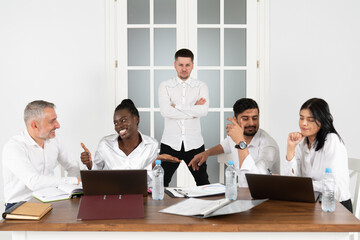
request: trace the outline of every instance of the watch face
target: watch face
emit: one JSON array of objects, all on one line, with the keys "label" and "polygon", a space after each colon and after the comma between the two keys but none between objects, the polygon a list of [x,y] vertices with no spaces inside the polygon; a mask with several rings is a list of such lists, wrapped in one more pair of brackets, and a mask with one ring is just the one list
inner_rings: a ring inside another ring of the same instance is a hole
[{"label": "watch face", "polygon": [[247,146],[246,142],[242,141],[237,145],[235,145],[235,148],[241,149],[242,150],[246,148]]},{"label": "watch face", "polygon": [[243,141],[239,143],[240,150],[241,149],[245,149],[247,146],[247,144]]}]

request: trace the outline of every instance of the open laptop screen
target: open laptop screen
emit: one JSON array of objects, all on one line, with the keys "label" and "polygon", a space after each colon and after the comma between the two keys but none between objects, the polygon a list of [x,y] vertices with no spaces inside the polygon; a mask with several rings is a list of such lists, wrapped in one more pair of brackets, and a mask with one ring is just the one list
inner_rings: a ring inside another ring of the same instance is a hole
[{"label": "open laptop screen", "polygon": [[81,175],[82,182],[84,195],[105,195],[128,194],[143,194],[143,196],[147,196],[147,170],[140,169],[142,170],[84,170],[80,171]]},{"label": "open laptop screen", "polygon": [[245,174],[251,195],[254,199],[264,199],[266,198],[274,200],[294,201],[303,202],[316,202],[319,194],[318,192],[314,192],[313,188],[312,179],[308,177],[285,176],[277,175],[253,174],[249,173]]}]

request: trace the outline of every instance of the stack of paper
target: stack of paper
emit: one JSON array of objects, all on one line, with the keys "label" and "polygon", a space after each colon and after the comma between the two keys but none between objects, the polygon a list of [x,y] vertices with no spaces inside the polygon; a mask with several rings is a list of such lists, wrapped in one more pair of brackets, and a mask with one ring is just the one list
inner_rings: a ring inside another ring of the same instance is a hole
[{"label": "stack of paper", "polygon": [[262,200],[241,200],[231,201],[227,199],[213,200],[206,200],[193,198],[189,198],[173,205],[169,207],[159,211],[159,212],[179,215],[187,216],[191,216],[204,218],[222,215],[237,213],[249,210],[267,200],[268,199]]},{"label": "stack of paper", "polygon": [[184,197],[188,198],[193,197],[201,197],[219,195],[225,194],[225,188],[224,184],[216,183],[214,184],[205,185],[193,187],[179,188],[180,187],[174,188],[166,188],[165,192],[171,197]]}]

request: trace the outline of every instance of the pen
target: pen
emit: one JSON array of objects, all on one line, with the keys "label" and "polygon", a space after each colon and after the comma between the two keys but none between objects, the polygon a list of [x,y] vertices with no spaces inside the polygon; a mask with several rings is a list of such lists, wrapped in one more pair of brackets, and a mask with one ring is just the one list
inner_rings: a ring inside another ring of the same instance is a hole
[{"label": "pen", "polygon": [[270,175],[272,175],[273,174],[271,170],[269,168],[267,169]]},{"label": "pen", "polygon": [[184,192],[180,189],[174,189],[176,192],[184,196],[185,198],[189,198],[187,193]]}]

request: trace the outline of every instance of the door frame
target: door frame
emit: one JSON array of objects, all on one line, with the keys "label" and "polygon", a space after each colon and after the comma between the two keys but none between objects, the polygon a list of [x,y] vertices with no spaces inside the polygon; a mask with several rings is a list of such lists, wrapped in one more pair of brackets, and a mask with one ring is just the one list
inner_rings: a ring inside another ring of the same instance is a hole
[{"label": "door frame", "polygon": [[[269,43],[270,39],[269,28],[269,0],[256,0],[256,10],[257,11],[256,22],[257,39],[256,46],[256,59],[251,59],[251,63],[256,69],[256,81],[252,82],[256,85],[256,88],[247,86],[247,96],[254,99],[258,103],[261,115],[260,120],[260,127],[270,132],[269,117],[269,101],[270,97],[269,66],[269,50],[270,48]],[[105,0],[105,30],[106,50],[105,54],[106,62],[106,75],[107,81],[113,83],[113,91],[108,93],[114,95],[115,100],[114,105],[114,109],[121,100],[128,97],[127,89],[128,87],[127,81],[123,81],[120,86],[118,79],[127,79],[127,75],[126,71],[120,76],[117,71],[117,69],[127,65],[118,58],[120,54],[125,60],[127,57],[127,52],[117,48],[116,42],[122,41],[127,42],[126,36],[120,34],[116,31],[127,31],[126,25],[117,24],[120,22],[126,23],[126,15],[117,13],[116,9],[122,6],[126,7],[126,0]],[[189,36],[183,36],[183,40],[179,41],[177,33],[177,43],[188,45],[191,49],[196,49],[196,43],[191,43]],[[177,8],[186,8],[189,0],[177,0]],[[187,185],[186,180],[182,178],[178,179],[178,184],[185,181]],[[194,21],[188,21],[183,24],[195,24]],[[189,11],[197,11],[196,7],[192,7]],[[151,121],[155,121],[153,112],[151,115]],[[221,119],[220,123],[222,127],[225,119]],[[154,132],[154,126],[151,126],[151,132]],[[177,44],[178,49],[183,45]],[[196,31],[188,34],[197,34]],[[247,67],[251,64],[247,62]],[[196,27],[191,29],[197,30]],[[151,4],[154,1],[150,0]],[[194,69],[197,69],[196,64]],[[247,0],[250,1],[255,1],[255,0]]]}]

